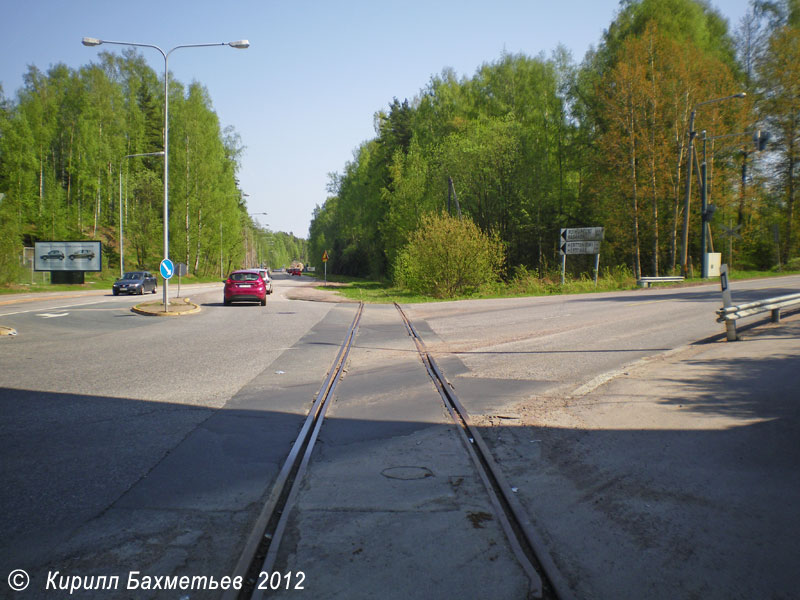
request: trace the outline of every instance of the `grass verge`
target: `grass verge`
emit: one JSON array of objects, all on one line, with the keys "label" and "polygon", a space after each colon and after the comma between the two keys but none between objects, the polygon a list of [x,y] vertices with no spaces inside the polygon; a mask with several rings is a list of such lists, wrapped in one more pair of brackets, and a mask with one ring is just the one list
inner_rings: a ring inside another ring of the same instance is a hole
[{"label": "grass verge", "polygon": [[[471,294],[449,298],[438,298],[414,293],[386,282],[344,276],[328,275],[328,281],[337,284],[335,291],[348,299],[370,303],[418,303],[473,299],[504,298],[570,294],[594,293],[642,289],[636,284],[636,279],[629,275],[606,272],[603,276],[598,278],[597,288],[592,277],[568,278],[562,286],[559,275],[555,280],[551,277],[538,278],[535,274],[526,273],[507,282],[499,282],[486,286]],[[800,274],[800,271],[769,272],[753,271],[734,271],[729,276],[730,280],[777,277],[789,275]],[[691,278],[679,283],[652,284],[652,287],[682,287],[712,283],[719,279]],[[319,289],[331,289],[320,286]]]}]

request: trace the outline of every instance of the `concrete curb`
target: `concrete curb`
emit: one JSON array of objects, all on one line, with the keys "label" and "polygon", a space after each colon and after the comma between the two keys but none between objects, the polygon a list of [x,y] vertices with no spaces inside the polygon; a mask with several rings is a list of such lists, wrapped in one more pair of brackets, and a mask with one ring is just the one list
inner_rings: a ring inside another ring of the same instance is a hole
[{"label": "concrete curb", "polygon": [[168,312],[152,310],[146,305],[135,305],[131,307],[131,311],[138,314],[146,316],[171,317],[174,317],[198,313],[202,308],[198,305],[191,302],[189,298],[184,298],[185,303],[193,307],[189,310]]}]

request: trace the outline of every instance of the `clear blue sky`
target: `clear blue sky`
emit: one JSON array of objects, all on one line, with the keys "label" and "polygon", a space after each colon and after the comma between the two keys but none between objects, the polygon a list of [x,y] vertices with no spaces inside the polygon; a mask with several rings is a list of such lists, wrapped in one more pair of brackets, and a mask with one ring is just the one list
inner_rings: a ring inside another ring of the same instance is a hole
[{"label": "clear blue sky", "polygon": [[[170,0],[122,2],[111,0],[0,0],[0,14],[3,24],[0,39],[0,82],[6,97],[14,98],[29,64],[44,71],[61,61],[73,69],[95,61],[100,50],[121,51],[119,46],[83,47],[81,37],[154,44],[166,50],[178,45],[248,39],[252,45],[247,51],[225,47],[176,50],[168,59],[172,76],[186,85],[195,79],[206,85],[223,126],[234,125],[246,147],[239,176],[251,213],[270,213],[256,218],[272,230],[290,232],[306,238],[314,206],[324,203],[329,172],[341,172],[359,144],[374,136],[373,115],[396,98],[411,100],[430,79],[449,66],[460,76],[472,76],[481,64],[497,60],[502,52],[549,55],[559,43],[567,47],[578,63],[590,46],[596,46],[618,10],[618,0],[407,0],[401,3],[384,0],[286,0],[186,1]],[[749,0],[712,0],[734,29],[747,8]],[[153,49],[139,49],[158,74],[163,73],[163,58]]]}]

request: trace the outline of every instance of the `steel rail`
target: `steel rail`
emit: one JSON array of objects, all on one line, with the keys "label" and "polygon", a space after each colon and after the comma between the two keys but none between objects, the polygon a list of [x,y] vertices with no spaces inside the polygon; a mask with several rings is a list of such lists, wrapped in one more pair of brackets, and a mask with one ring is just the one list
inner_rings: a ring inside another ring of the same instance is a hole
[{"label": "steel rail", "polygon": [[292,506],[297,496],[299,488],[327,410],[332,400],[336,386],[344,370],[363,310],[363,303],[359,303],[356,314],[330,370],[288,455],[246,543],[232,577],[242,577],[244,582],[242,590],[229,590],[221,596],[223,600],[245,599],[257,600],[263,596],[263,591],[256,589],[259,573],[270,571],[274,563]]},{"label": "steel rail", "polygon": [[530,582],[530,594],[537,598],[547,597],[569,600],[574,597],[566,581],[553,561],[543,541],[531,522],[529,517],[499,468],[478,429],[472,425],[467,412],[456,395],[453,388],[441,371],[408,317],[398,304],[394,303],[409,334],[417,347],[421,359],[440,394],[448,411],[456,424],[467,449],[487,490],[497,517],[511,546]]}]

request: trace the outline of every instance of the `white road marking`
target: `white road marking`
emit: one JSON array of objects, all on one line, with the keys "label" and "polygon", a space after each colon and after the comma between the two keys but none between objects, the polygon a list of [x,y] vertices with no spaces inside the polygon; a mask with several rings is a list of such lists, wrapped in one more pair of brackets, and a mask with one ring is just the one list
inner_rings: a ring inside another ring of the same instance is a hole
[{"label": "white road marking", "polygon": [[[117,301],[121,302],[135,298],[142,299],[138,296],[112,297],[104,296],[102,300],[98,300],[90,302],[84,302],[67,305],[48,307],[48,310],[54,310],[72,308],[91,305],[106,302]],[[36,312],[43,309],[39,308],[31,308],[31,309],[2,313],[0,313],[0,317]],[[217,286],[206,286],[204,287],[191,289],[192,292],[205,292],[205,291],[217,289]],[[42,299],[42,301],[46,301],[46,299]]]},{"label": "white road marking", "polygon": [[[108,299],[91,302],[66,305],[61,306],[49,307],[50,310],[55,310],[59,309],[72,308],[80,306],[84,306],[89,305],[96,304],[107,301]],[[37,312],[37,310],[41,310],[41,308],[32,308],[32,309],[13,312],[4,313],[0,313],[0,317],[1,317],[19,314],[24,314],[33,312]]]}]

